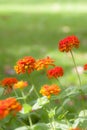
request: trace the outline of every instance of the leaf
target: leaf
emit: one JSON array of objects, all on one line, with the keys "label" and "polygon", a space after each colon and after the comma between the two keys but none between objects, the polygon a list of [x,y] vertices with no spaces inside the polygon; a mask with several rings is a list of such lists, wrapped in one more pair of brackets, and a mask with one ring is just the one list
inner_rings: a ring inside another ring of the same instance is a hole
[{"label": "leaf", "polygon": [[28,104],[23,104],[23,107],[21,111],[19,112],[23,114],[29,113],[32,109],[32,107]]},{"label": "leaf", "polygon": [[31,94],[34,89],[34,88],[33,84],[27,95],[27,97]]},{"label": "leaf", "polygon": [[55,108],[50,110],[49,112],[48,110],[48,114],[49,118],[51,118],[55,116],[55,114],[56,106]]},{"label": "leaf", "polygon": [[69,98],[65,99],[65,100],[62,104],[57,110],[57,114],[58,114],[62,111],[64,110],[64,106],[70,101],[70,98]]},{"label": "leaf", "polygon": [[58,96],[54,96],[53,95],[52,100],[59,99],[63,99],[68,97],[72,97],[79,94],[78,88],[75,86],[71,86],[67,88],[64,89],[66,90],[63,90]]},{"label": "leaf", "polygon": [[30,130],[26,127],[25,126],[21,127],[14,129],[15,130]]},{"label": "leaf", "polygon": [[87,122],[87,110],[83,110],[79,113],[78,117],[74,122],[73,127],[77,127],[80,123],[80,125],[83,124],[86,120]]},{"label": "leaf", "polygon": [[83,110],[79,113],[79,117],[87,117],[87,110]]},{"label": "leaf", "polygon": [[42,108],[45,104],[49,103],[49,101],[47,97],[45,95],[44,97],[38,98],[35,104],[33,105],[32,110],[36,110]]},{"label": "leaf", "polygon": [[46,125],[48,124],[42,123],[38,123],[33,126],[33,130],[50,130],[48,126]]},{"label": "leaf", "polygon": [[[56,130],[68,130],[69,128],[69,127],[66,122],[53,122],[51,123],[55,126]],[[49,122],[48,125],[50,128],[51,130],[51,124]]]},{"label": "leaf", "polygon": [[0,96],[3,94],[4,88],[3,89],[0,85]]}]

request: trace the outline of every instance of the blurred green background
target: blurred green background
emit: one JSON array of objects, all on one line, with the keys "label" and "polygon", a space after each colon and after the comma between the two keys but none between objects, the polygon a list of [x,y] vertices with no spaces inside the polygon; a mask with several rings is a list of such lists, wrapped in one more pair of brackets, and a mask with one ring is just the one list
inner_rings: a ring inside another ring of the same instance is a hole
[{"label": "blurred green background", "polygon": [[[56,63],[56,65],[62,66],[63,67],[65,72],[65,76],[63,77],[62,82],[67,85],[72,84],[77,84],[77,79],[73,70],[73,63],[71,58],[69,54],[59,52],[58,48],[58,44],[59,40],[69,35],[75,35],[79,38],[80,42],[80,46],[78,49],[74,50],[74,54],[76,61],[77,65],[79,65],[81,70],[83,66],[87,61],[87,52],[86,54],[87,48],[87,7],[86,9],[87,1],[85,0],[0,0],[0,79],[7,76],[15,76],[13,69],[13,66],[16,64],[17,60],[25,56],[33,56],[36,58],[43,58],[47,56],[49,56],[55,59]],[[84,85],[86,83],[85,80],[86,79],[83,73],[82,72],[81,76]],[[43,77],[41,81],[43,82]]]},{"label": "blurred green background", "polygon": [[[5,77],[13,77],[17,76],[19,80],[20,78],[27,80],[26,79],[25,75],[16,75],[13,69],[13,67],[19,59],[25,56],[32,56],[38,59],[41,58],[48,56],[55,59],[55,61],[56,65],[61,66],[64,68],[64,75],[60,80],[63,86],[65,87],[74,85],[78,85],[78,79],[76,74],[71,56],[69,53],[63,53],[58,50],[58,42],[63,38],[70,35],[75,35],[79,38],[80,42],[80,47],[77,49],[73,49],[73,53],[75,57],[78,68],[82,82],[82,86],[83,85],[87,84],[87,78],[85,74],[83,72],[83,67],[86,62],[87,64],[87,6],[87,0],[0,0],[0,80],[1,80]],[[52,82],[47,79],[46,75],[43,70],[43,72],[36,72],[32,74],[33,79],[38,90],[40,89],[41,85]],[[73,109],[71,105],[70,111],[76,112],[78,107],[79,110],[79,106],[77,106],[77,107]],[[30,100],[36,96],[34,95],[33,94]],[[43,118],[47,118],[44,115],[43,113],[43,117]],[[56,82],[53,79],[53,83]],[[78,102],[77,100],[76,103]]]}]

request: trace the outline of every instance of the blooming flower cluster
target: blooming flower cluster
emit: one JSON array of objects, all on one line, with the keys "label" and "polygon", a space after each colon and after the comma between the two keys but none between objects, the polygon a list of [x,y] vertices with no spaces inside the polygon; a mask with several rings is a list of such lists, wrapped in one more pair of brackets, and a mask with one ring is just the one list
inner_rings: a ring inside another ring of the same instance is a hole
[{"label": "blooming flower cluster", "polygon": [[8,98],[4,100],[0,100],[0,119],[1,119],[5,118],[8,114],[13,113],[13,115],[14,115],[22,109],[22,106],[21,105],[15,98],[11,97],[9,98]]},{"label": "blooming flower cluster", "polygon": [[20,89],[24,88],[28,86],[28,83],[25,81],[19,81],[15,84],[14,84],[13,88],[16,89],[20,88]]},{"label": "blooming flower cluster", "polygon": [[17,63],[17,64],[14,68],[17,74],[28,72],[29,74],[34,70],[34,66],[35,60],[33,57],[29,56],[25,57],[24,58],[19,60]]},{"label": "blooming flower cluster", "polygon": [[63,39],[64,40],[59,41],[59,49],[61,52],[65,52],[63,51],[67,52],[71,51],[73,47],[78,48],[79,46],[79,41],[77,37],[75,36],[69,36]]},{"label": "blooming flower cluster", "polygon": [[49,68],[47,67],[50,65],[54,66],[54,60],[49,57],[46,58],[37,60],[35,63],[35,69],[37,70],[41,70],[45,68]]},{"label": "blooming flower cluster", "polygon": [[57,66],[53,68],[48,70],[47,73],[48,78],[57,78],[63,76],[64,72],[62,67]]},{"label": "blooming flower cluster", "polygon": [[12,90],[13,85],[19,81],[17,79],[12,77],[7,77],[9,78],[4,78],[1,82],[0,84],[4,87],[5,87],[5,91],[4,94],[7,94],[11,92]]},{"label": "blooming flower cluster", "polygon": [[40,91],[40,92],[43,96],[47,96],[49,99],[52,94],[56,95],[61,91],[60,87],[55,84],[49,85],[45,84],[47,85],[43,85]]},{"label": "blooming flower cluster", "polygon": [[12,87],[14,83],[17,83],[19,81],[15,78],[11,77],[7,78],[5,78],[1,81],[1,85],[5,87],[7,86]]},{"label": "blooming flower cluster", "polygon": [[14,68],[17,74],[23,73],[21,74],[28,72],[30,74],[32,71],[37,70],[41,70],[45,68],[48,68],[49,65],[54,65],[53,62],[54,64],[54,60],[49,57],[43,58],[45,59],[40,59],[36,60],[32,57],[31,56],[28,56],[24,57],[25,58],[19,60],[17,63],[18,64],[14,66]]}]

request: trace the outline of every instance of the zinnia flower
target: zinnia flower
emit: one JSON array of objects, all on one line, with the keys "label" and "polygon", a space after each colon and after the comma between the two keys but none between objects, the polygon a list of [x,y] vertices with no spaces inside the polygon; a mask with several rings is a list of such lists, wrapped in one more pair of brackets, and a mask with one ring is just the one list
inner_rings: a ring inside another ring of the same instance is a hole
[{"label": "zinnia flower", "polygon": [[77,48],[79,47],[79,41],[77,37],[75,36],[69,36],[63,39],[64,40],[59,41],[59,49],[61,52],[65,52],[63,51],[67,52],[71,51],[73,47],[74,49],[74,47]]},{"label": "zinnia flower", "polygon": [[17,79],[12,77],[7,77],[9,78],[5,78],[1,81],[1,85],[7,89],[5,90],[4,94],[7,94],[11,92],[12,90],[12,86],[19,81]]},{"label": "zinnia flower", "polygon": [[84,65],[84,70],[86,70],[87,72],[87,64]]},{"label": "zinnia flower", "polygon": [[9,98],[8,98],[4,100],[0,100],[0,119],[1,119],[5,118],[8,114],[13,113],[13,115],[14,115],[22,109],[22,107],[20,103],[16,100],[16,98],[11,97]]},{"label": "zinnia flower", "polygon": [[79,128],[72,128],[69,130],[82,130]]},{"label": "zinnia flower", "polygon": [[37,60],[35,63],[35,69],[37,70],[41,70],[45,68],[48,68],[48,66],[51,66],[49,65],[54,66],[54,60],[49,57],[46,58]]},{"label": "zinnia flower", "polygon": [[48,70],[47,73],[48,78],[57,78],[63,76],[64,72],[62,68],[62,67],[57,66],[53,68]]},{"label": "zinnia flower", "polygon": [[15,89],[20,88],[20,89],[24,88],[28,86],[28,83],[25,81],[21,81],[17,82],[16,84],[14,84],[13,88]]},{"label": "zinnia flower", "polygon": [[40,91],[40,92],[43,96],[47,96],[49,99],[51,95],[52,94],[56,95],[62,90],[59,88],[60,87],[55,84],[51,85],[50,86],[46,84],[47,85],[43,85]]},{"label": "zinnia flower", "polygon": [[23,57],[25,58],[21,59],[18,61],[16,66],[14,66],[14,68],[17,74],[23,73],[22,74],[26,72],[30,73],[29,74],[33,71],[34,71],[34,69],[35,59],[33,57],[29,56],[26,56],[28,57]]}]

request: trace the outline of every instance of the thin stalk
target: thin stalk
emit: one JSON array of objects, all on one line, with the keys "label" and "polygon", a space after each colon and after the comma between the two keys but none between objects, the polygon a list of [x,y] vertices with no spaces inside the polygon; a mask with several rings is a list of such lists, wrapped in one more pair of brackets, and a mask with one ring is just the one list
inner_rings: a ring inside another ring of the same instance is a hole
[{"label": "thin stalk", "polygon": [[[32,130],[32,126],[33,124],[29,113],[28,116],[30,127]],[[25,104],[26,104],[26,99],[23,91],[21,89],[21,93]]]},{"label": "thin stalk", "polygon": [[[34,91],[37,97],[40,98],[40,97],[35,87],[34,86]],[[27,79],[29,76],[30,79],[29,83],[30,81],[31,83],[32,86],[33,84],[33,82],[30,76],[29,74],[28,76],[28,72],[27,74]]]},{"label": "thin stalk", "polygon": [[81,88],[81,80],[78,72],[76,63],[73,55],[72,51],[70,51],[74,64],[76,71],[79,81],[79,85]]},{"label": "thin stalk", "polygon": [[28,117],[31,129],[32,129],[32,124],[33,126],[32,121],[29,113],[28,116]]},{"label": "thin stalk", "polygon": [[[73,55],[72,51],[70,51],[74,64],[76,71],[79,81],[79,91],[82,97],[84,94],[84,93],[82,89],[81,88],[81,80],[78,72],[76,63]],[[85,102],[86,101],[82,100],[82,105],[84,109],[85,107]],[[84,115],[85,117],[85,113],[84,111]]]},{"label": "thin stalk", "polygon": [[53,124],[52,122],[53,130],[56,130],[55,126],[54,122],[55,124],[55,120],[53,116],[52,120]]},{"label": "thin stalk", "polygon": [[17,98],[18,98],[18,95],[15,89],[13,87],[13,90]]},{"label": "thin stalk", "polygon": [[[55,122],[54,115],[50,118],[49,119],[52,129],[50,130],[56,130],[54,123]],[[48,112],[50,111],[52,107],[51,108],[51,103],[49,101],[49,107],[48,105],[49,111]],[[50,114],[48,114],[48,115],[49,115]]]},{"label": "thin stalk", "polygon": [[62,85],[59,79],[57,77],[56,79],[61,87],[62,87]]}]

